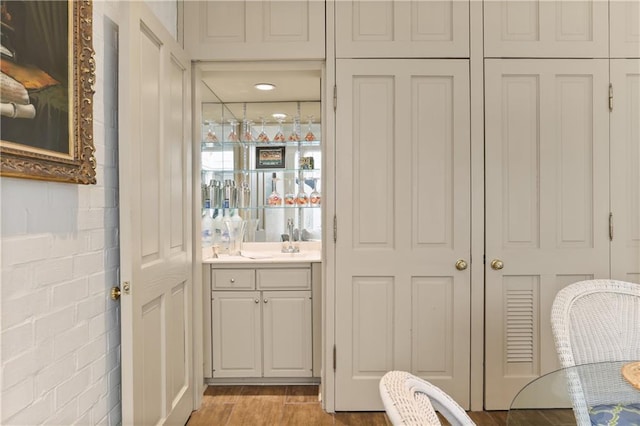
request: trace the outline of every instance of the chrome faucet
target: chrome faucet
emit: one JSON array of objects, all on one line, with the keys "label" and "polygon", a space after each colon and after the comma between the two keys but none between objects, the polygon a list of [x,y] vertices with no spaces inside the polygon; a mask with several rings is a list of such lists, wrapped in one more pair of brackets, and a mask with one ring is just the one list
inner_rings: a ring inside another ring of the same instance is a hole
[{"label": "chrome faucet", "polygon": [[298,253],[299,251],[299,247],[293,245],[294,235],[294,228],[293,219],[288,219],[287,221],[288,233],[288,244],[286,247],[284,244],[281,251],[284,253]]}]

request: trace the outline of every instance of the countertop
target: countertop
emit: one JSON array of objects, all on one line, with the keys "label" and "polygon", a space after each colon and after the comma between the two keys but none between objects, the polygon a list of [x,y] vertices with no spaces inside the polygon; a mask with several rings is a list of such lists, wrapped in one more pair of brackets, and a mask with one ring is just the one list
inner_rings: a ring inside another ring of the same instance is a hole
[{"label": "countertop", "polygon": [[240,264],[244,263],[251,264],[295,263],[306,263],[321,262],[321,242],[312,241],[312,242],[303,241],[293,243],[299,246],[300,250],[298,253],[281,253],[282,245],[288,243],[244,243],[240,256],[233,256],[226,254],[220,254],[218,258],[213,258],[213,251],[211,247],[202,249],[202,262],[205,264]]}]

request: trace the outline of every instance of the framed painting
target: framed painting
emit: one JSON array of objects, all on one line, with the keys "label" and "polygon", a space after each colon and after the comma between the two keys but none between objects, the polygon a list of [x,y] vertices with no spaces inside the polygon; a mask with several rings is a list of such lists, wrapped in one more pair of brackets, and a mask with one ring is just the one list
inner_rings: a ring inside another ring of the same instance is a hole
[{"label": "framed painting", "polygon": [[93,138],[93,87],[95,79],[95,64],[92,37],[92,0],[1,0],[0,5],[1,20],[0,49],[1,56],[0,125],[0,175],[5,176],[85,184],[96,184],[96,167]]},{"label": "framed painting", "polygon": [[285,146],[269,147],[261,147],[257,146],[255,150],[256,154],[256,169],[281,169],[285,167]]}]

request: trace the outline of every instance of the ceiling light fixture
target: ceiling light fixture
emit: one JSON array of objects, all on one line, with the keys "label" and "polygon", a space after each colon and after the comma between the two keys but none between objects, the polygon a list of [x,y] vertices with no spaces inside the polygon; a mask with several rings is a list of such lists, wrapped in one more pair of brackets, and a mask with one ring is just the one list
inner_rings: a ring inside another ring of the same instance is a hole
[{"label": "ceiling light fixture", "polygon": [[274,84],[268,83],[258,83],[253,86],[256,88],[256,89],[264,91],[269,91],[275,89],[276,86]]}]

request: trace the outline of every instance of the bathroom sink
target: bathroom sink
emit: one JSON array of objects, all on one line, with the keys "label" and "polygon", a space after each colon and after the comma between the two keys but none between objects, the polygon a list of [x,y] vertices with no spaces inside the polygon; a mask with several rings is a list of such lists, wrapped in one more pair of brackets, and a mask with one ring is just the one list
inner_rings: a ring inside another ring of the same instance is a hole
[{"label": "bathroom sink", "polygon": [[296,253],[284,253],[276,251],[258,251],[254,252],[248,251],[243,251],[241,256],[249,259],[260,260],[266,260],[270,259],[279,260],[293,259],[300,260],[320,260],[320,251],[303,251]]},{"label": "bathroom sink", "polygon": [[211,248],[203,248],[203,260],[208,263],[262,263],[285,262],[321,262],[321,243],[317,242],[299,242],[300,252],[296,253],[281,253],[282,243],[260,242],[246,242],[241,250],[241,255],[237,256],[232,256],[225,253],[220,254],[218,258],[213,258]]}]

